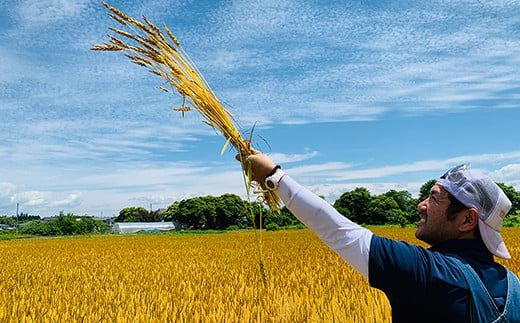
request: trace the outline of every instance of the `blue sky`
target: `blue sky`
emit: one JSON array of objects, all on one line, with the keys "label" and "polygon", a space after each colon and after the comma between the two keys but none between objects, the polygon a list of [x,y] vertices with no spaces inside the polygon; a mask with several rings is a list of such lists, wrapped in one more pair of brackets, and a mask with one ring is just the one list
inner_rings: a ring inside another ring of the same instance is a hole
[{"label": "blue sky", "polygon": [[[520,1],[293,1],[289,0],[197,1],[148,0],[108,2],[134,18],[144,15],[158,25],[167,24],[200,69],[219,98],[235,117],[241,130],[247,132],[256,124],[254,140],[257,148],[269,153],[290,175],[332,203],[343,192],[363,185],[374,194],[405,189],[416,195],[421,184],[463,161],[520,191]],[[0,0],[0,215],[14,215],[19,202],[20,211],[47,216],[63,211],[83,215],[114,215],[127,206],[165,207],[178,200],[196,196],[235,193],[245,197],[244,184],[232,150],[220,155],[225,140],[204,124],[196,113],[188,112],[184,118],[170,108],[182,105],[182,98],[156,89],[164,81],[130,62],[120,53],[90,52],[90,45],[107,41],[108,28],[117,26],[99,1],[77,0]]]}]

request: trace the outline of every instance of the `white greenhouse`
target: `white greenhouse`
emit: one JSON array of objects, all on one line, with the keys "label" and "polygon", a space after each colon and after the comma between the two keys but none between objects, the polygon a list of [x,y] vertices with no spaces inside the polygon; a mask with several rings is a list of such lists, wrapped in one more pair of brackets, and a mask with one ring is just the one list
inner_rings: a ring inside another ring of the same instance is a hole
[{"label": "white greenhouse", "polygon": [[120,223],[115,223],[112,227],[112,233],[124,233],[147,232],[155,232],[176,230],[180,230],[182,228],[178,222],[122,222]]}]

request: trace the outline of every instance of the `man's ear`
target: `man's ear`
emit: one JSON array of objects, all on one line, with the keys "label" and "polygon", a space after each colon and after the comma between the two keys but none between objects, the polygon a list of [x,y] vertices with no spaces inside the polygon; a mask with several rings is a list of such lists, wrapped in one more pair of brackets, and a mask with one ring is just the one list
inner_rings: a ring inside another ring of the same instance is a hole
[{"label": "man's ear", "polygon": [[471,208],[461,212],[461,217],[459,226],[459,230],[462,232],[468,232],[476,228],[478,223],[479,215],[477,210],[473,208]]}]

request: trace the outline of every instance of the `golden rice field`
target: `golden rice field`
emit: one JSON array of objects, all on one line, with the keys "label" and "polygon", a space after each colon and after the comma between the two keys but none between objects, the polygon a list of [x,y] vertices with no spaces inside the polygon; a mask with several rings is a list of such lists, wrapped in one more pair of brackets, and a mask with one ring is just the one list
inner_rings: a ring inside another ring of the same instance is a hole
[{"label": "golden rice field", "polygon": [[[262,236],[267,282],[267,288],[263,284],[259,269],[255,232],[235,232],[213,235],[189,236],[151,235],[131,236],[106,236],[36,240],[0,241],[0,322],[218,322],[390,322],[390,308],[384,294],[368,286],[368,282],[354,271],[307,230],[263,232]],[[520,228],[504,228],[504,235],[514,260],[503,261],[515,273],[520,274]],[[413,229],[386,229],[373,229],[378,234],[416,243]]]}]

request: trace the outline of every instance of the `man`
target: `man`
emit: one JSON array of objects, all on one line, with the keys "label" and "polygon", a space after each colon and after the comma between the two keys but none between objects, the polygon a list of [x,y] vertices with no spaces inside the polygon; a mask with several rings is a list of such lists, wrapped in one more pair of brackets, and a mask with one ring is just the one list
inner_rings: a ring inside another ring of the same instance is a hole
[{"label": "man", "polygon": [[417,205],[421,213],[415,236],[431,245],[429,249],[381,237],[354,223],[337,212],[330,204],[297,183],[283,172],[269,157],[254,149],[251,155],[237,156],[242,161],[244,169],[250,168],[253,180],[275,190],[289,210],[350,265],[368,279],[371,285],[385,292],[392,307],[393,322],[520,322],[520,283],[514,274],[494,261],[493,255],[503,258],[511,258],[500,233],[503,219],[511,207],[511,203],[499,187],[487,176],[467,169],[465,164],[449,171],[432,187],[429,197]]}]

